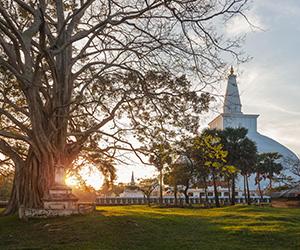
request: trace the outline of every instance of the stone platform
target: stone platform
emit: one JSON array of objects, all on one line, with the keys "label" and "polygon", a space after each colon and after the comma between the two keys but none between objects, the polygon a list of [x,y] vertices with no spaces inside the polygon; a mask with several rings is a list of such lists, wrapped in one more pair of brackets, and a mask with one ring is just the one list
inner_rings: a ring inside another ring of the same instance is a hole
[{"label": "stone platform", "polygon": [[77,202],[79,199],[73,194],[72,193],[72,189],[69,187],[65,185],[58,185],[56,186],[52,186],[49,190],[49,194],[42,198],[44,205],[44,209],[77,209]]}]

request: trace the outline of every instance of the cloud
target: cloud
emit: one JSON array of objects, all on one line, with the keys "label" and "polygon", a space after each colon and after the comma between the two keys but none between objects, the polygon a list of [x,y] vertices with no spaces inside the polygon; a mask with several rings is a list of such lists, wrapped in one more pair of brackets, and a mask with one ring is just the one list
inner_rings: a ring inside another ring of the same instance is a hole
[{"label": "cloud", "polygon": [[244,17],[240,16],[237,16],[233,18],[227,23],[225,27],[225,31],[228,36],[239,36],[244,35],[248,33],[257,32],[263,30],[267,30],[267,26],[262,23],[260,16],[251,12],[250,11],[248,15],[247,13],[247,21]]}]

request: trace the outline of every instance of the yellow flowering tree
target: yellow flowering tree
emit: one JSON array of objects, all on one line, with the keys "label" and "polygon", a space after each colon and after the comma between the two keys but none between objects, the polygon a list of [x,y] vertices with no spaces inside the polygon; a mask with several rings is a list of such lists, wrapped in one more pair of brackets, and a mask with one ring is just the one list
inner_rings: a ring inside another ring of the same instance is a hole
[{"label": "yellow flowering tree", "polygon": [[219,142],[222,140],[218,137],[205,133],[204,132],[201,136],[196,138],[192,150],[193,154],[192,155],[192,159],[197,162],[201,162],[204,166],[200,166],[208,169],[211,176],[214,188],[215,200],[216,207],[220,207],[216,180],[217,182],[218,176],[222,173],[229,174],[234,172],[237,170],[232,166],[226,164],[227,151],[223,150],[223,145]]}]

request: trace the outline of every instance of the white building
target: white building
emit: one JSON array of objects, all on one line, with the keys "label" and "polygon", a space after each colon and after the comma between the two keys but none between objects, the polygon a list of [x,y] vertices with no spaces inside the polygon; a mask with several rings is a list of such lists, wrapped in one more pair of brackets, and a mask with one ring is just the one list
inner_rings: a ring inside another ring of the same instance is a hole
[{"label": "white building", "polygon": [[[228,127],[238,128],[239,127],[244,127],[248,129],[248,138],[252,140],[256,143],[257,147],[259,153],[270,152],[279,152],[282,156],[282,163],[286,160],[297,161],[298,157],[290,150],[283,145],[272,139],[259,133],[257,130],[257,122],[258,114],[243,114],[241,107],[242,107],[241,103],[237,84],[236,79],[236,75],[233,74],[233,69],[231,68],[230,74],[228,78],[228,82],[225,97],[223,108],[223,113],[218,116],[208,124],[212,128],[220,129],[222,130]],[[253,177],[250,186],[251,189],[256,188],[254,184]],[[288,170],[287,173],[288,175],[292,175]]]},{"label": "white building", "polygon": [[[145,204],[147,203],[146,199],[142,196],[129,194],[124,194],[117,197],[107,197],[99,196],[96,201],[99,204]],[[189,202],[191,204],[202,204],[206,201],[206,197],[204,188],[188,188]],[[217,189],[220,203],[228,203],[229,201],[228,188],[220,187],[220,185]],[[257,203],[265,202],[269,202],[269,196],[263,196],[263,201],[258,194],[251,193],[250,196],[251,202],[259,202]],[[163,203],[167,204],[171,204],[175,203],[174,193],[170,192],[163,195]],[[246,203],[246,199],[245,199],[243,190],[236,188],[236,203]],[[207,190],[208,202],[213,204],[215,201],[214,191],[213,186],[209,186]],[[185,198],[184,194],[179,192],[177,195],[177,203],[185,203]],[[150,196],[150,203],[159,203],[159,196]]]}]

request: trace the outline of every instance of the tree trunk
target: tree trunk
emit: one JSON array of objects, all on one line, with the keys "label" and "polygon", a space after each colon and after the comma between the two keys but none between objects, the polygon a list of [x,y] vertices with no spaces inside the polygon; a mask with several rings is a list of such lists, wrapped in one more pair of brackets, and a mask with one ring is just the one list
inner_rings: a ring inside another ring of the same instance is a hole
[{"label": "tree trunk", "polygon": [[212,175],[214,190],[215,197],[215,201],[216,207],[220,207],[219,199],[218,194],[218,192],[216,184],[216,179],[215,174],[213,169],[212,171]]},{"label": "tree trunk", "polygon": [[189,197],[187,193],[185,192],[184,191],[185,199],[185,203],[188,204],[189,204]]},{"label": "tree trunk", "polygon": [[261,202],[260,203],[264,202],[263,201],[263,197],[260,185],[260,180],[258,180],[258,187],[261,199]]},{"label": "tree trunk", "polygon": [[15,213],[21,205],[23,205],[28,208],[38,208],[42,206],[42,198],[47,194],[50,187],[54,182],[54,168],[53,157],[48,157],[51,158],[47,161],[39,161],[35,155],[30,151],[28,158],[23,166],[16,167],[15,172],[12,192],[11,195],[10,200],[6,208],[2,214],[6,215],[8,214]]},{"label": "tree trunk", "polygon": [[246,176],[244,175],[243,174],[244,179],[243,177],[244,181],[244,197],[246,202],[248,203],[247,194],[246,180]]},{"label": "tree trunk", "polygon": [[228,177],[228,200],[229,202],[227,203],[231,203],[231,199],[230,190],[230,180]]},{"label": "tree trunk", "polygon": [[159,182],[160,188],[160,195],[159,204],[162,205],[163,201],[163,193],[162,188],[163,190],[162,183],[163,177],[162,172],[162,168],[160,171],[160,184]]},{"label": "tree trunk", "polygon": [[27,158],[21,165],[16,165],[15,170],[14,180],[13,187],[10,200],[6,208],[6,209],[1,213],[5,215],[14,213],[18,210],[21,205],[23,205],[27,208],[41,208],[43,204],[42,198],[49,193],[49,188],[54,185],[55,177],[55,171],[54,166],[57,164],[61,164],[68,168],[74,158],[74,157],[66,153],[64,155],[64,150],[61,150],[59,153],[52,151],[45,152],[38,157],[30,147]]},{"label": "tree trunk", "polygon": [[247,204],[250,205],[251,205],[250,193],[248,179],[248,175],[246,175],[246,179],[247,193]]},{"label": "tree trunk", "polygon": [[150,195],[147,195],[147,203],[149,207],[151,206],[150,201]]},{"label": "tree trunk", "polygon": [[235,174],[232,174],[232,196],[231,205],[235,205]]},{"label": "tree trunk", "polygon": [[205,176],[203,176],[205,191],[205,196],[206,202],[205,200],[206,205],[205,203],[206,207],[208,204],[208,197],[207,188],[207,184]]},{"label": "tree trunk", "polygon": [[189,181],[187,181],[186,186],[184,190],[185,200],[186,200],[186,204],[189,204],[188,187],[189,189]]},{"label": "tree trunk", "polygon": [[177,185],[175,185],[174,188],[174,200],[176,206],[178,202],[177,199]]}]

